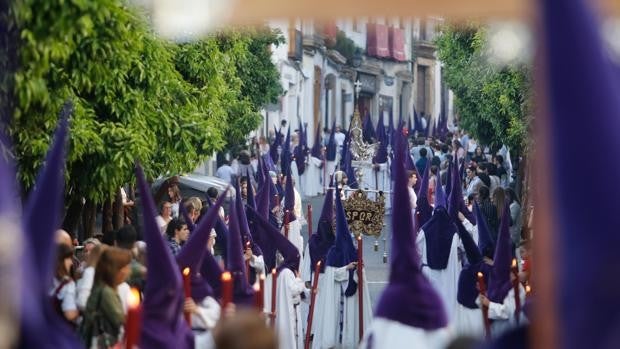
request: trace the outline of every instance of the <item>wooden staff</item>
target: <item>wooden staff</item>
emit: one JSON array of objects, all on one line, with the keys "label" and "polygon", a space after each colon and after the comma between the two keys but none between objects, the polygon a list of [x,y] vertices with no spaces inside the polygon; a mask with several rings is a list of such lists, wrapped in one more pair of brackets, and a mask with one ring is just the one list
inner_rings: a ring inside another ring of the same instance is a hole
[{"label": "wooden staff", "polygon": [[304,349],[309,349],[310,345],[311,334],[313,321],[313,317],[315,302],[318,286],[318,279],[320,272],[321,261],[318,261],[315,268],[312,287],[311,290],[311,299],[307,323],[306,337],[305,338]]},{"label": "wooden staff", "polygon": [[[488,315],[488,306],[482,305],[481,306],[483,320],[485,328],[485,335],[488,340],[490,337],[490,323]],[[478,286],[480,294],[485,296],[486,298],[486,285],[484,279],[484,275],[480,272],[478,272],[477,275]]]},{"label": "wooden staff", "polygon": [[288,240],[289,230],[289,219],[290,211],[288,210],[285,211],[284,220],[284,230],[285,236]]},{"label": "wooden staff", "polygon": [[277,279],[277,275],[276,270],[277,269],[273,268],[271,273],[272,277],[272,283],[271,304],[271,312],[269,315],[271,319],[271,327],[275,328],[276,308],[276,295],[277,285],[276,283]]},{"label": "wooden staff", "polygon": [[312,205],[309,203],[307,206],[307,214],[308,220],[307,218],[308,224],[308,237],[310,237],[311,236],[313,232],[312,227]]},{"label": "wooden staff", "polygon": [[358,244],[358,262],[357,266],[358,280],[358,296],[359,318],[359,340],[361,343],[363,336],[364,327],[363,320],[364,320],[363,313],[364,306],[363,305],[363,242],[362,237],[360,234],[357,238]]},{"label": "wooden staff", "polygon": [[[183,268],[182,275],[184,289],[184,293],[185,299],[190,298],[191,298],[191,287],[190,272],[190,268]],[[190,327],[191,329],[191,313],[185,311],[184,316],[186,321]]]},{"label": "wooden staff", "polygon": [[517,325],[518,325],[520,321],[521,303],[519,286],[520,282],[519,283],[517,260],[513,258],[511,268],[516,278],[513,284],[513,287],[515,299],[515,317]]}]

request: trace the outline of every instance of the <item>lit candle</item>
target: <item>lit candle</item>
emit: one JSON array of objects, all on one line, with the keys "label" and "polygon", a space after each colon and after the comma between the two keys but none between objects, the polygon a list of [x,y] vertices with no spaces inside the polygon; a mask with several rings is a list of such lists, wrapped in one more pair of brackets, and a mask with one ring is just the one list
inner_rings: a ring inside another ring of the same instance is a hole
[{"label": "lit candle", "polygon": [[232,303],[233,295],[233,291],[232,276],[230,272],[227,271],[222,273],[221,277],[222,285],[222,298],[221,305],[222,309],[225,309],[229,303]]},{"label": "lit candle", "polygon": [[260,310],[260,300],[262,297],[260,287],[258,283],[255,283],[252,287],[254,291],[254,296],[255,300],[254,301],[256,308]]},{"label": "lit candle", "polygon": [[[481,308],[485,330],[485,335],[488,340],[490,337],[490,321],[488,317],[488,307],[483,305],[482,304]],[[481,272],[477,272],[477,281],[478,287],[480,294],[486,296],[486,286],[484,278],[484,276]]]},{"label": "lit candle", "polygon": [[518,260],[514,259],[512,261],[511,270],[515,277],[515,279],[513,283],[513,289],[515,300],[515,316],[516,322],[518,325],[520,321],[521,303],[519,284],[520,285],[518,274],[519,276],[518,264],[517,266],[517,261]]},{"label": "lit candle", "polygon": [[277,280],[277,276],[276,269],[274,268],[271,273],[272,277],[272,283],[271,304],[271,315],[270,313],[272,327],[276,326],[275,325],[276,307],[276,298],[277,286],[276,282]]},{"label": "lit candle", "polygon": [[532,290],[531,291],[531,286],[529,285],[527,285],[525,286],[526,296],[528,296],[528,298],[531,294]]},{"label": "lit candle", "polygon": [[140,293],[136,288],[132,288],[128,296],[127,303],[128,308],[126,321],[125,328],[125,349],[132,349],[139,346],[140,332],[141,319],[142,307],[140,301]]},{"label": "lit candle", "polygon": [[485,293],[486,295],[486,286],[483,273],[479,272],[477,273],[477,277],[479,292],[484,295]]},{"label": "lit candle", "polygon": [[[183,269],[182,274],[184,290],[185,299],[190,298],[191,298],[191,289],[190,272],[190,268],[187,267]],[[190,327],[191,327],[191,313],[185,311],[184,315],[187,322]]]}]

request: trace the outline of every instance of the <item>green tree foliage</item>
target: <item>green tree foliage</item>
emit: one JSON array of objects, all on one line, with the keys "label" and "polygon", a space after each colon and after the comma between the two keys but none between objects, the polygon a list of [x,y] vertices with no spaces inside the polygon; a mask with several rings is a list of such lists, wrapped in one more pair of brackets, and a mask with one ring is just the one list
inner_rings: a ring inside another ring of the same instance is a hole
[{"label": "green tree foliage", "polygon": [[[66,99],[71,99],[76,106],[71,122],[71,135],[67,177],[69,194],[100,203],[112,197],[119,186],[132,181],[133,159],[140,159],[149,177],[189,172],[214,152],[223,149],[228,142],[239,142],[260,123],[259,108],[266,102],[278,98],[279,76],[269,57],[269,43],[280,43],[279,35],[265,30],[247,33],[233,32],[214,34],[195,42],[180,44],[163,41],[152,32],[144,16],[117,0],[20,0],[12,4],[9,21],[20,35],[19,68],[14,76],[14,95],[16,100],[9,129],[20,169],[19,178],[26,189],[31,186],[49,144],[60,108]],[[258,67],[260,71],[251,71],[251,67]]]},{"label": "green tree foliage", "polygon": [[528,127],[530,120],[529,96],[531,84],[529,72],[526,67],[497,67],[488,63],[484,56],[485,38],[485,29],[475,24],[457,26],[445,26],[436,40],[439,59],[445,64],[443,76],[447,84],[456,96],[455,104],[458,112],[461,127],[469,131],[482,142],[494,146],[509,145],[513,150],[522,151],[526,144]]}]

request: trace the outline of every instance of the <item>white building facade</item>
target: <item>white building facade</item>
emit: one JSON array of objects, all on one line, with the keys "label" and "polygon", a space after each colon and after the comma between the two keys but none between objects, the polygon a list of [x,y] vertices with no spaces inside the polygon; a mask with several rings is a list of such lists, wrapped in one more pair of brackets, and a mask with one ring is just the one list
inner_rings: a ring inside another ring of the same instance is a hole
[{"label": "white building facade", "polygon": [[273,49],[273,59],[279,70],[284,93],[277,104],[268,106],[263,112],[264,122],[258,134],[267,135],[284,120],[295,130],[300,122],[308,129],[308,145],[312,145],[317,127],[331,128],[334,123],[346,130],[349,125],[354,108],[354,82],[359,79],[362,88],[358,101],[358,106],[363,117],[369,113],[375,127],[382,113],[387,126],[391,115],[395,126],[401,117],[405,122],[413,115],[414,106],[419,116],[423,116],[431,123],[435,123],[441,115],[447,116],[450,124],[452,119],[452,95],[441,79],[442,66],[436,57],[436,51],[433,42],[437,26],[442,20],[437,18],[415,19],[389,18],[359,18],[319,24],[307,20],[279,21],[270,22],[270,27],[279,29],[285,37],[286,43]]}]

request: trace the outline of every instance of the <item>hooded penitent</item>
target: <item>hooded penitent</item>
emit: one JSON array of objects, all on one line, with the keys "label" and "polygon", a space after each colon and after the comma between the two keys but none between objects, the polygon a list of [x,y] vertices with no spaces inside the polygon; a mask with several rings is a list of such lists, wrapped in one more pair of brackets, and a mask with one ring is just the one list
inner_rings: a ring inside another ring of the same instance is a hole
[{"label": "hooded penitent", "polygon": [[250,174],[248,169],[247,174],[248,181],[247,184],[247,205],[255,209],[257,208],[256,199],[254,192],[254,189],[250,179]]},{"label": "hooded penitent", "polygon": [[503,303],[506,296],[512,287],[512,284],[510,280],[511,264],[513,257],[511,246],[511,240],[509,231],[510,215],[509,206],[505,205],[503,215],[500,224],[500,230],[498,235],[498,239],[493,260],[493,267],[489,278],[488,297],[492,302]]},{"label": "hooded penitent", "polygon": [[[241,236],[241,240],[245,250],[246,244],[250,245],[253,255],[257,256],[261,256],[262,252],[258,244],[255,243],[250,229],[248,223],[245,208],[241,199],[240,191],[237,185],[236,188],[236,198],[235,202],[239,228]],[[253,267],[249,269],[250,276],[249,280],[250,284],[254,284],[256,280],[256,272]],[[250,186],[249,182],[247,186]]]},{"label": "hooded penitent", "polygon": [[280,161],[281,173],[285,174],[286,173],[290,170],[292,159],[291,144],[290,143],[291,139],[290,132],[290,128],[289,126],[285,140],[282,146],[282,150],[280,158]]},{"label": "hooded penitent", "polygon": [[299,129],[299,133],[298,142],[297,146],[293,150],[294,154],[294,160],[296,163],[298,174],[300,177],[305,171],[306,149],[306,145],[304,140],[306,136],[300,121]]},{"label": "hooded penitent", "polygon": [[281,136],[281,132],[274,127],[274,138],[273,142],[270,146],[269,152],[269,156],[272,164],[276,164],[278,162],[279,158],[278,149],[281,145],[282,141]]},{"label": "hooded penitent", "polygon": [[335,121],[332,125],[332,126],[327,146],[326,153],[326,160],[329,161],[335,161],[336,157],[337,149],[337,145],[335,141]]},{"label": "hooded penitent", "polygon": [[432,217],[420,228],[424,231],[427,255],[427,262],[430,268],[434,270],[441,270],[446,268],[448,262],[451,249],[450,248],[454,234],[458,231],[449,215],[446,208],[445,195],[442,188],[438,180],[436,187],[436,193],[435,208]]},{"label": "hooded penitent", "polygon": [[141,167],[137,166],[136,173],[143,206],[143,217],[144,237],[147,244],[147,263],[150,271],[147,275],[143,306],[141,337],[141,347],[148,348],[194,348],[194,335],[182,315],[183,307],[183,289],[180,270],[169,248],[163,239],[155,219],[156,210],[155,205]]},{"label": "hooded penitent", "polygon": [[288,221],[292,222],[296,220],[296,217],[294,212],[295,202],[295,197],[294,186],[292,176],[289,169],[289,171],[286,175],[287,177],[285,187],[284,210],[289,212]]},{"label": "hooded penitent", "polygon": [[466,253],[467,261],[460,273],[458,283],[457,299],[460,304],[470,309],[477,309],[476,299],[478,298],[479,292],[477,288],[477,273],[479,272],[483,273],[484,277],[488,280],[488,275],[491,267],[483,261],[483,257],[473,239],[460,221],[457,221],[458,234],[463,244]]},{"label": "hooded penitent", "polygon": [[[22,223],[24,231],[24,247],[21,251],[20,270],[15,272],[19,273],[20,291],[19,308],[20,316],[19,323],[20,327],[18,348],[81,348],[82,346],[75,333],[59,316],[52,307],[49,296],[55,263],[55,252],[54,234],[61,222],[61,214],[64,196],[64,172],[68,134],[68,119],[73,109],[71,102],[66,102],[60,114],[60,120],[44,163],[26,203]],[[16,199],[13,189],[15,174],[11,173],[10,165],[5,167],[4,158],[0,155],[1,180],[3,189],[3,197],[0,201],[0,218],[5,214],[12,219],[16,219],[14,201],[10,204],[2,201]],[[17,221],[13,220],[16,225],[11,226],[11,221],[2,224],[4,229],[19,229]]]},{"label": "hooded penitent", "polygon": [[185,268],[190,268],[190,273],[192,298],[198,303],[208,296],[215,297],[214,292],[212,288],[202,276],[201,268],[207,251],[206,247],[212,229],[215,225],[217,221],[219,213],[219,209],[224,201],[227,191],[221,194],[216,203],[209,208],[205,216],[194,230],[176,257],[176,261],[182,271]]},{"label": "hooded penitent", "polygon": [[363,126],[363,138],[365,142],[370,143],[374,143],[376,140],[377,135],[376,137],[375,131],[370,113],[367,113],[364,119]]},{"label": "hooded penitent", "polygon": [[274,252],[274,261],[275,259],[275,251],[279,251],[283,259],[282,263],[277,268],[278,273],[285,268],[289,269],[294,273],[299,270],[300,254],[298,250],[289,240],[267,221],[260,217],[257,212],[251,209],[248,209],[248,218],[252,225],[259,231],[261,236],[264,236],[269,245],[264,248]]},{"label": "hooded penitent", "polygon": [[[349,263],[357,261],[357,252],[354,246],[348,226],[344,209],[341,200],[340,190],[334,194],[336,195],[336,236],[334,245],[329,250],[326,257],[326,266],[338,268],[348,265]],[[349,279],[347,288],[345,291],[345,295],[349,297],[356,293],[357,285],[353,278],[354,271],[352,268],[349,272]]]},{"label": "hooded penitent", "polygon": [[443,207],[447,209],[447,197],[445,193],[444,189],[441,183],[441,180],[439,170],[437,170],[436,180],[435,193],[435,208],[439,207]]},{"label": "hooded penitent", "polygon": [[[418,220],[417,224],[419,228],[424,225],[431,217],[433,212],[433,209],[429,202],[428,198],[428,194],[430,174],[430,169],[431,165],[430,161],[427,161],[427,165],[424,172],[424,176],[422,177],[419,189],[416,194],[417,195],[416,208],[416,217]],[[408,154],[404,154],[404,156],[408,156]]]},{"label": "hooded penitent", "polygon": [[[441,299],[421,271],[421,263],[415,244],[414,220],[411,216],[411,209],[408,192],[404,190],[396,190],[393,197],[392,230],[392,258],[390,264],[390,276],[389,283],[381,295],[375,312],[375,316],[398,322],[405,325],[428,330],[433,330],[445,327],[447,323],[447,318]],[[405,153],[402,149],[407,147],[404,139],[400,134],[395,142],[399,150],[395,154],[395,160],[397,164],[394,184],[395,188],[405,188],[408,182],[403,157]]]},{"label": "hooded penitent", "polygon": [[387,144],[387,138],[384,123],[383,113],[381,113],[379,119],[377,126],[376,133],[377,141],[379,142],[379,146],[377,150],[376,154],[374,158],[374,162],[378,164],[386,163],[388,155]]},{"label": "hooded penitent", "polygon": [[[329,250],[334,245],[335,238],[333,226],[334,220],[334,213],[333,200],[334,188],[329,188],[325,196],[324,201],[316,232],[312,234],[308,241],[309,251],[311,262],[310,264],[311,272],[318,261],[324,261]],[[321,263],[321,271],[324,271],[325,263]]]},{"label": "hooded penitent", "polygon": [[230,217],[229,222],[229,232],[227,248],[227,252],[226,269],[232,274],[234,287],[233,290],[233,302],[238,305],[249,305],[253,304],[254,298],[254,291],[249,285],[246,277],[245,264],[243,254],[243,248],[239,223],[239,216],[243,212],[237,212],[235,200],[231,200],[229,207],[229,213]]}]

